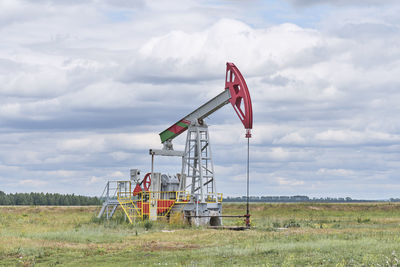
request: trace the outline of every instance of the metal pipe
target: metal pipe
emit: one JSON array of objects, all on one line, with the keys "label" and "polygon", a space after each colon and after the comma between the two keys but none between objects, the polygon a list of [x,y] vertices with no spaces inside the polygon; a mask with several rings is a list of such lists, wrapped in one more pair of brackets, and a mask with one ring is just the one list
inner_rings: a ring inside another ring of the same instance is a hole
[{"label": "metal pipe", "polygon": [[206,217],[219,217],[234,218],[238,218],[247,217],[247,215],[186,215],[186,217],[199,217],[197,218]]},{"label": "metal pipe", "polygon": [[154,174],[154,153],[151,153],[151,177],[149,178],[153,179],[154,177],[153,172]]},{"label": "metal pipe", "polygon": [[249,204],[249,141],[250,137],[251,136],[247,135],[247,205],[246,222],[246,226],[249,227],[250,227],[250,221]]},{"label": "metal pipe", "polygon": [[249,214],[249,138],[247,138],[247,214]]}]

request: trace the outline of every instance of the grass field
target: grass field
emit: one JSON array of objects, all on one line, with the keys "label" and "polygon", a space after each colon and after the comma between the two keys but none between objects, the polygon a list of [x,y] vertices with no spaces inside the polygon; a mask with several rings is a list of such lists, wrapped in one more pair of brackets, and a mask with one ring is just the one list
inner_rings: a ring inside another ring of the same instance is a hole
[{"label": "grass field", "polygon": [[[165,222],[128,224],[124,222],[122,214],[110,222],[96,220],[93,216],[96,207],[0,207],[0,266],[126,266],[322,266],[400,266],[400,204],[387,203],[349,204],[322,204],[308,203],[306,204],[251,204],[253,229],[244,231],[218,230],[202,228],[191,228],[187,226]],[[245,209],[244,204],[224,204],[224,214],[243,214]],[[242,224],[238,219],[224,220],[224,224],[235,225]]]}]

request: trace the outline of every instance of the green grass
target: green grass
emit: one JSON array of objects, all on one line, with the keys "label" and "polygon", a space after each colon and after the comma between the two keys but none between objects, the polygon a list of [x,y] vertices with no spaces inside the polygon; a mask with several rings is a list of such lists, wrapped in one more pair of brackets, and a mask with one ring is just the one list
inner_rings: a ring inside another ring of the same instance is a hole
[{"label": "green grass", "polygon": [[[312,203],[290,204],[251,204],[252,223],[254,226],[251,230],[243,231],[215,230],[203,228],[191,228],[185,225],[172,225],[167,222],[138,222],[132,225],[125,222],[120,211],[112,221],[98,220],[93,216],[96,207],[0,207],[0,266],[190,266],[400,266],[400,205],[391,203],[339,204],[318,204]],[[223,207],[225,214],[243,215],[245,211],[245,204],[227,203]],[[242,219],[224,219],[224,225],[242,225]]]}]

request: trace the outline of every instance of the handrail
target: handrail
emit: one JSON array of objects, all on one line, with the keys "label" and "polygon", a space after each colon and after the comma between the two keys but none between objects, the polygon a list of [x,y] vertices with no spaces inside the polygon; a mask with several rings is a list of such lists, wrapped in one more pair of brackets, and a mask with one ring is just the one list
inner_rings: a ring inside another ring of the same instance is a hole
[{"label": "handrail", "polygon": [[[133,192],[127,191],[118,191],[117,196],[118,200],[135,200],[140,198],[143,196],[151,194],[160,194],[160,198],[158,199],[165,199],[163,200],[167,199],[163,197],[168,195],[169,199],[175,199],[177,203],[186,203],[190,200],[191,196],[191,194],[187,191],[145,191],[139,192],[137,196],[135,198],[132,193]],[[206,202],[209,203],[221,203],[223,200],[223,194],[221,193],[212,193],[206,195]],[[170,197],[174,196],[174,198]]]}]

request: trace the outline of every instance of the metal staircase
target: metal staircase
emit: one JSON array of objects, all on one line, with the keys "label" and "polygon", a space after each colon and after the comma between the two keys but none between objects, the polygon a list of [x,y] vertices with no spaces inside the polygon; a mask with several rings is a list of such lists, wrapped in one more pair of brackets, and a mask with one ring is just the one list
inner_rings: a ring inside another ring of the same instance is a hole
[{"label": "metal staircase", "polygon": [[[147,191],[141,192],[134,196],[132,190],[131,181],[108,181],[104,189],[100,199],[104,200],[103,204],[97,215],[98,219],[104,216],[108,219],[112,218],[119,206],[120,207],[131,224],[137,219],[144,220],[142,219],[150,218],[151,214],[155,214],[156,218],[163,217],[167,217],[174,208],[176,203],[187,203],[189,196],[180,192],[175,191],[167,192],[157,192]],[[181,199],[183,195],[186,199]]]},{"label": "metal staircase", "polygon": [[141,218],[141,211],[135,204],[132,200],[128,200],[126,201],[122,200],[118,200],[120,205],[124,212],[130,223],[132,223],[134,222],[136,218]]},{"label": "metal staircase", "polygon": [[117,181],[108,181],[99,199],[104,200],[104,201],[101,208],[98,212],[97,218],[101,218],[104,214],[105,215],[107,219],[111,219],[119,205],[119,203],[117,199],[118,185],[117,187],[118,183]]}]

